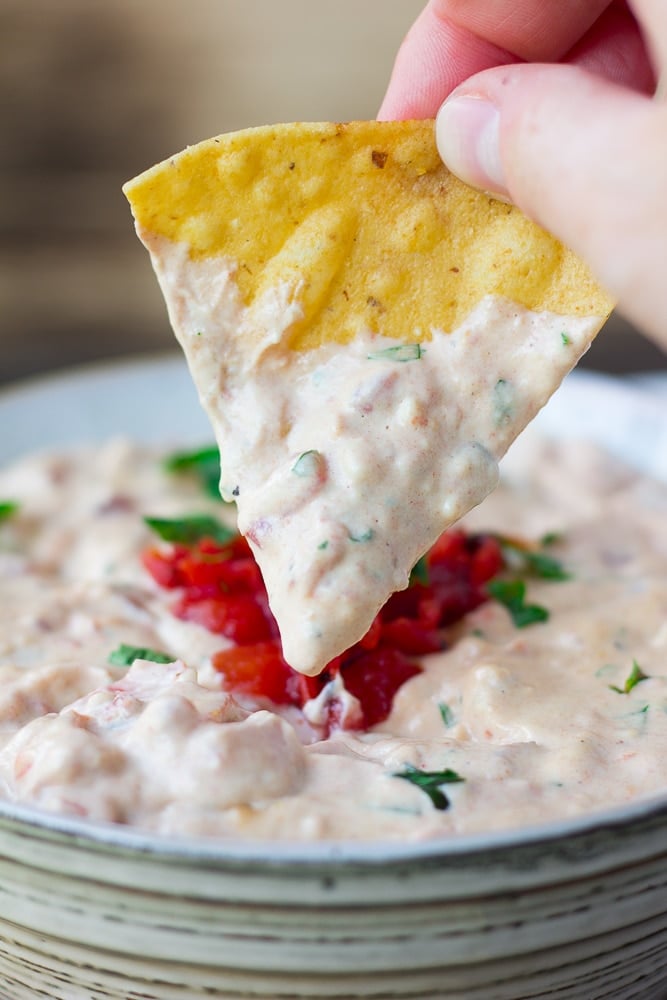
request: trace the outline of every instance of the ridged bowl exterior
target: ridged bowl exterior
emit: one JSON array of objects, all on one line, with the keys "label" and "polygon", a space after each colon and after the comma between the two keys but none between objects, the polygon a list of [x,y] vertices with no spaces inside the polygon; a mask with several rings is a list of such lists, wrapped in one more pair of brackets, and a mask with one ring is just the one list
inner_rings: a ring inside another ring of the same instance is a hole
[{"label": "ridged bowl exterior", "polygon": [[16,1000],[47,996],[55,1000],[193,1000],[200,997],[248,998],[290,998],[476,1000],[522,1000],[536,997],[563,1000],[659,1000],[667,995],[667,801],[635,807],[632,814],[571,823],[567,826],[436,845],[221,845],[143,837],[123,830],[60,820],[5,807],[0,818],[0,997]]}]

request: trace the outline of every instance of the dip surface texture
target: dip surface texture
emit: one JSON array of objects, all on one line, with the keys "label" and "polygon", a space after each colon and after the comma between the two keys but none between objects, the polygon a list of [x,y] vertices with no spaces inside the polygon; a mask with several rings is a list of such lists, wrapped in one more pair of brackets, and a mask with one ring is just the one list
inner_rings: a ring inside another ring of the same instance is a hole
[{"label": "dip surface texture", "polygon": [[270,287],[260,306],[244,307],[239,297],[234,266],[223,267],[219,259],[193,261],[186,246],[145,235],[176,332],[223,457],[221,491],[226,500],[237,500],[239,529],[251,545],[266,582],[271,607],[279,624],[285,657],[294,669],[313,675],[362,636],[391,593],[406,587],[411,569],[441,532],[482,500],[496,485],[500,458],[587,349],[600,323],[600,317],[574,317],[528,310],[498,296],[487,295],[453,331],[429,330],[424,343],[403,343],[367,333],[342,347],[335,343],[296,353],[285,340],[301,308],[289,286]]},{"label": "dip surface texture", "polygon": [[[5,798],[61,813],[127,824],[162,833],[285,839],[418,839],[521,826],[605,808],[663,790],[667,739],[667,490],[586,445],[546,443],[527,436],[509,454],[500,488],[464,520],[468,529],[536,540],[550,534],[548,551],[564,570],[565,580],[523,575],[527,601],[548,610],[548,620],[517,628],[505,604],[492,599],[443,632],[444,650],[421,658],[422,671],[400,687],[388,719],[368,732],[335,729],[324,739],[314,702],[303,711],[229,694],[210,659],[230,641],[172,615],[173,593],[157,586],[141,565],[141,551],[154,542],[142,516],[172,517],[229,510],[205,497],[196,483],[164,473],[159,455],[118,440],[104,447],[27,458],[0,472],[0,500],[17,501],[18,509],[0,522],[0,787]],[[137,660],[129,667],[109,664],[108,657],[122,643],[164,652],[172,663]],[[443,778],[430,793],[412,779],[416,769]],[[379,395],[394,369],[384,362],[375,378]]]}]

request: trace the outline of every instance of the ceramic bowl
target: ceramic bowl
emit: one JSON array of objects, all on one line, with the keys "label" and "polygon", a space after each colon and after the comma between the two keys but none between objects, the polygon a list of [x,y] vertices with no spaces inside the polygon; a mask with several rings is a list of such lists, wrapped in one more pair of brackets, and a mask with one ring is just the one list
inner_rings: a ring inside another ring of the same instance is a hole
[{"label": "ceramic bowl", "polygon": [[[667,997],[667,795],[617,810],[539,827],[445,841],[405,845],[374,843],[268,844],[158,838],[117,827],[52,816],[0,803],[0,996],[5,1000],[192,1000],[210,998],[426,1000],[521,1000],[550,997],[554,1000],[660,1000]],[[0,461],[33,447],[99,438],[138,427],[144,440],[200,441],[208,433],[180,358],[95,369],[6,392],[0,399],[0,424],[13,430],[0,442]],[[581,376],[569,380],[539,419],[546,432],[586,434],[667,479],[667,392],[662,382],[640,390],[597,377]]]}]

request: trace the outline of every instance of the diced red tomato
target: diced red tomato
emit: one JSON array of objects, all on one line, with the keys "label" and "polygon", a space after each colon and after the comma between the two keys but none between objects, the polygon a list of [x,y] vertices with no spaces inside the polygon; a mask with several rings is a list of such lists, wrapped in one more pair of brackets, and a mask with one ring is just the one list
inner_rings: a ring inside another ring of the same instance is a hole
[{"label": "diced red tomato", "polygon": [[376,616],[367,632],[358,643],[362,648],[368,650],[376,648],[381,639],[383,628],[381,620],[379,616]]},{"label": "diced red tomato", "polygon": [[158,548],[149,548],[143,551],[141,558],[144,567],[159,586],[168,589],[172,589],[183,585],[183,581],[179,570],[177,561],[172,553],[168,553]]},{"label": "diced red tomato", "polygon": [[214,654],[212,662],[215,669],[223,675],[228,689],[244,694],[265,698],[275,704],[303,704],[300,686],[295,677],[295,673],[283,659],[279,639],[246,646],[232,647]]},{"label": "diced red tomato", "polygon": [[[484,584],[504,568],[501,546],[493,536],[471,535],[457,528],[444,533],[426,556],[427,579],[415,580],[408,589],[391,596],[361,640],[331,662],[318,677],[305,677],[292,670],[283,658],[277,626],[270,611],[264,583],[247,541],[239,536],[224,544],[205,537],[193,546],[173,545],[167,548],[149,548],[142,554],[143,565],[160,587],[182,591],[171,611],[179,618],[195,622],[215,634],[225,635],[236,645],[213,655],[213,666],[223,675],[226,689],[281,705],[302,706],[319,695],[326,684],[340,672],[345,688],[360,702],[363,726],[369,728],[388,718],[397,689],[422,670],[415,658],[443,649],[442,628],[456,621],[487,599]],[[327,706],[327,731],[355,722],[343,722],[342,703],[334,697]]]},{"label": "diced red tomato", "polygon": [[423,655],[439,651],[443,648],[443,643],[437,629],[425,627],[419,620],[405,617],[401,617],[382,625],[382,637],[383,645],[392,646],[401,652],[410,655]]},{"label": "diced red tomato", "polygon": [[273,637],[273,626],[252,596],[243,594],[216,597],[205,597],[196,601],[185,595],[175,604],[172,610],[176,617],[199,624],[214,634],[222,634],[241,646],[251,645]]},{"label": "diced red tomato", "polygon": [[477,586],[483,585],[501,572],[504,567],[504,561],[501,547],[497,539],[492,536],[479,536],[478,543],[472,554],[471,569],[471,581]]},{"label": "diced red tomato", "polygon": [[360,701],[363,717],[364,727],[369,728],[378,724],[388,717],[397,691],[407,680],[421,672],[422,668],[396,649],[390,647],[375,649],[360,656],[352,662],[343,666],[341,672],[346,689]]},{"label": "diced red tomato", "polygon": [[429,569],[436,565],[444,564],[451,568],[464,567],[469,563],[469,557],[466,547],[467,536],[465,532],[459,529],[450,529],[442,534],[427,553],[427,564]]}]

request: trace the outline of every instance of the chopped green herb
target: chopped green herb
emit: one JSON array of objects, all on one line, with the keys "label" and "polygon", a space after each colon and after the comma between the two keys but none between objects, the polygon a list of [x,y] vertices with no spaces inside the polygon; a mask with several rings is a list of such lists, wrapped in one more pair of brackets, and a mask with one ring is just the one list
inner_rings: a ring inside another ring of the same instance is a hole
[{"label": "chopped green herb", "polygon": [[543,535],[540,540],[540,545],[543,547],[549,547],[556,544],[562,540],[562,535],[558,532],[550,532]]},{"label": "chopped green herb", "polygon": [[487,590],[491,597],[506,607],[512,618],[514,625],[518,628],[526,627],[532,624],[547,621],[549,617],[549,611],[540,605],[525,604],[526,584],[521,580],[492,580],[487,585]]},{"label": "chopped green herb", "polygon": [[216,518],[209,515],[193,515],[174,519],[167,519],[144,516],[144,522],[164,541],[189,545],[194,544],[204,538],[210,538],[223,545],[237,537],[237,532],[225,525]]},{"label": "chopped green herb", "polygon": [[328,540],[325,540],[320,543],[317,545],[318,550],[324,550],[328,548],[329,542]]},{"label": "chopped green herb", "polygon": [[19,505],[17,502],[9,501],[0,501],[0,522],[9,518],[19,509]]},{"label": "chopped green herb", "polygon": [[524,558],[530,569],[535,575],[541,578],[556,581],[563,581],[571,579],[571,574],[565,570],[561,562],[543,553],[529,551],[524,554]]},{"label": "chopped green herb", "polygon": [[454,716],[450,706],[443,702],[440,702],[438,705],[440,715],[445,726],[449,727],[454,721]]},{"label": "chopped green herb", "polygon": [[566,331],[561,331],[561,338],[563,346],[570,346],[572,342],[571,338]]},{"label": "chopped green herb", "polygon": [[215,444],[191,451],[179,451],[168,456],[164,461],[164,469],[171,473],[193,473],[208,495],[216,499],[221,500],[219,489],[220,473],[220,461],[218,448]]},{"label": "chopped green herb", "polygon": [[555,581],[563,581],[571,579],[571,574],[566,571],[561,562],[546,553],[534,550],[513,539],[500,535],[495,535],[497,540],[501,547],[504,556],[510,567],[525,572],[529,572],[540,578]]},{"label": "chopped green herb", "polygon": [[163,652],[146,647],[138,647],[125,644],[121,644],[108,656],[108,663],[123,666],[130,666],[136,659],[152,661],[158,663],[173,663],[176,658]]},{"label": "chopped green herb", "polygon": [[449,808],[451,802],[443,791],[441,786],[466,781],[456,772],[448,768],[443,771],[423,771],[409,764],[404,772],[395,772],[393,776],[409,781],[427,794],[435,808],[439,810],[445,810]]},{"label": "chopped green herb", "polygon": [[366,357],[371,360],[388,360],[398,362],[406,362],[420,359],[426,350],[418,343],[416,344],[407,344],[392,346],[376,352],[371,352]]},{"label": "chopped green herb", "polygon": [[621,694],[628,694],[638,684],[650,677],[644,673],[636,660],[633,660],[633,666],[629,675],[626,679],[622,688],[615,685],[609,685],[609,689]]},{"label": "chopped green herb", "polygon": [[366,531],[359,535],[355,535],[350,532],[347,534],[351,542],[358,543],[365,543],[373,540],[375,533],[373,529],[369,527]]},{"label": "chopped green herb", "polygon": [[417,583],[427,586],[429,585],[429,569],[426,556],[422,556],[414,566],[410,574],[409,583],[410,586]]},{"label": "chopped green herb", "polygon": [[512,383],[504,379],[499,379],[496,384],[493,391],[493,401],[494,419],[497,426],[507,425],[512,418],[514,411],[514,406],[515,392]]},{"label": "chopped green herb", "polygon": [[320,452],[316,450],[308,450],[300,455],[291,470],[296,475],[302,477],[309,477],[317,475],[322,465],[322,458]]},{"label": "chopped green herb", "polygon": [[484,639],[485,635],[484,631],[480,628],[473,628],[470,634],[475,637]]}]

